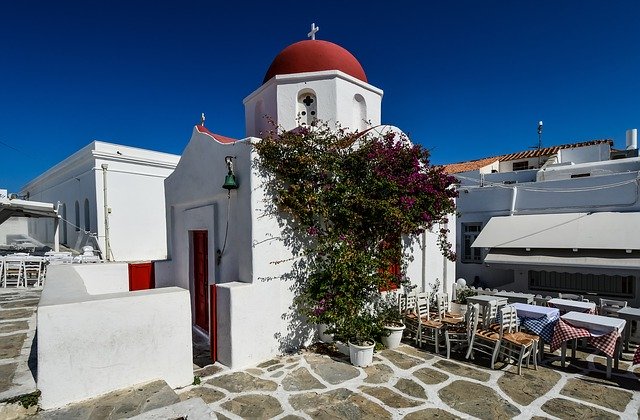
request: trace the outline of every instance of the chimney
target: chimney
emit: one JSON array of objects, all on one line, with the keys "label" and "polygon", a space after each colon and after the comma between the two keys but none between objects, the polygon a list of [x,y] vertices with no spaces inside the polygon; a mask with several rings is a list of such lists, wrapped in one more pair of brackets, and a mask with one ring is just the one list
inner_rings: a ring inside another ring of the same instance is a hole
[{"label": "chimney", "polygon": [[637,129],[633,128],[635,129],[630,129],[626,131],[626,150],[634,150],[638,148],[637,145]]}]

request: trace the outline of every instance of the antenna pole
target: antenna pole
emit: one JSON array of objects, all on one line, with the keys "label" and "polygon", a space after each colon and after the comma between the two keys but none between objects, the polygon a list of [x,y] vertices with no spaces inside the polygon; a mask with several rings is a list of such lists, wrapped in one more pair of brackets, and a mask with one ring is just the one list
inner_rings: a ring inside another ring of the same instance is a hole
[{"label": "antenna pole", "polygon": [[543,127],[543,121],[539,121],[538,124],[538,130],[537,128],[538,136],[538,144],[537,148],[538,160],[538,168],[540,168],[541,160],[540,152],[542,148],[542,142],[541,138]]}]

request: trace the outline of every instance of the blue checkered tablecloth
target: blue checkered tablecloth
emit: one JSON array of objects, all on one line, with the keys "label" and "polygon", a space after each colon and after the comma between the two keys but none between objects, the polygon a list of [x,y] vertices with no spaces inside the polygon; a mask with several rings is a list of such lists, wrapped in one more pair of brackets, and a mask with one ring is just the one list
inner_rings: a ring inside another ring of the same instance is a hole
[{"label": "blue checkered tablecloth", "polygon": [[521,326],[522,326],[538,335],[542,338],[545,343],[551,343],[553,337],[554,331],[555,326],[558,321],[558,318],[552,319],[545,317],[534,319],[536,318],[529,318],[521,317],[519,318]]}]

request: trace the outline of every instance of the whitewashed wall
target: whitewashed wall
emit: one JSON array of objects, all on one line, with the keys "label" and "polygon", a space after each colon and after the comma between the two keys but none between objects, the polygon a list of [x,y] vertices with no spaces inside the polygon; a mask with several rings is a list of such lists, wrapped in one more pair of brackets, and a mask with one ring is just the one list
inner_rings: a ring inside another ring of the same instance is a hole
[{"label": "whitewashed wall", "polygon": [[382,90],[370,85],[340,71],[326,71],[276,76],[248,96],[244,101],[245,109],[246,130],[247,136],[260,136],[260,130],[265,128],[255,123],[261,119],[256,118],[256,114],[267,114],[286,130],[292,129],[298,126],[296,107],[299,93],[305,90],[311,90],[317,97],[317,119],[333,124],[339,121],[345,127],[354,131],[361,128],[357,126],[354,116],[354,95],[361,95],[366,103],[366,118],[374,126],[381,124],[381,110]]},{"label": "whitewashed wall", "polygon": [[[64,228],[66,232],[67,245],[73,248],[77,243],[79,229],[71,225],[76,223],[82,231],[86,226],[84,204],[86,198],[89,202],[90,232],[97,233],[101,248],[105,251],[104,204],[102,164],[108,164],[107,175],[108,205],[112,211],[109,217],[111,249],[115,260],[128,261],[166,259],[166,236],[164,202],[164,180],[173,170],[179,158],[175,155],[109,143],[94,141],[27,184],[20,194],[29,193],[29,199],[62,204],[66,207],[66,218],[70,223],[60,222],[60,240],[65,240]],[[37,221],[33,224],[36,239],[42,238],[44,243],[52,235],[51,228],[42,221]],[[76,217],[75,201],[79,202],[79,217]]]},{"label": "whitewashed wall", "polygon": [[[126,267],[113,267],[109,264],[102,264],[91,267],[63,265],[49,267],[47,279],[38,307],[37,333],[38,337],[38,370],[37,385],[41,393],[41,407],[47,410],[155,379],[163,379],[174,388],[188,385],[193,381],[191,326],[188,291],[176,287],[132,292],[113,292],[123,287],[124,282],[117,277],[126,271]],[[107,293],[89,294],[87,288],[92,291]],[[114,284],[101,286],[101,282]]]}]

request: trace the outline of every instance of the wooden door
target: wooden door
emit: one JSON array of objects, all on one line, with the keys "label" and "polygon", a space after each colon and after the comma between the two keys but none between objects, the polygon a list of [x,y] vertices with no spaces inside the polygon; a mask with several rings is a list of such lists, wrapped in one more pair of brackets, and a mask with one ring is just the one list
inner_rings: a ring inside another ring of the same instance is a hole
[{"label": "wooden door", "polygon": [[193,266],[194,283],[195,301],[195,324],[207,332],[209,332],[208,290],[208,231],[192,231]]}]

